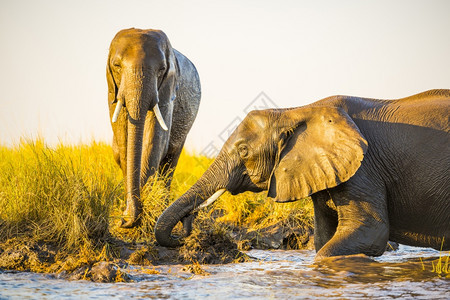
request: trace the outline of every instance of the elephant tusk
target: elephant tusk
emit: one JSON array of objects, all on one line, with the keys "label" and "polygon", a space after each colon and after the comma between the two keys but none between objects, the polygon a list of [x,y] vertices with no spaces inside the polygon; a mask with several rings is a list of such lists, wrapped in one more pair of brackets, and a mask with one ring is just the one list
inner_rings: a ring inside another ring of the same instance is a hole
[{"label": "elephant tusk", "polygon": [[118,100],[112,119],[112,123],[115,123],[117,120],[120,112],[123,106],[122,102],[120,101],[122,100]]},{"label": "elephant tusk", "polygon": [[226,190],[227,189],[220,189],[217,191],[209,198],[204,202],[198,206],[196,210],[198,210],[206,207],[210,205],[216,201]]},{"label": "elephant tusk", "polygon": [[163,130],[167,131],[168,129],[167,125],[165,123],[159,108],[158,104],[156,104],[153,109],[153,110],[155,114],[156,118],[163,129]]}]

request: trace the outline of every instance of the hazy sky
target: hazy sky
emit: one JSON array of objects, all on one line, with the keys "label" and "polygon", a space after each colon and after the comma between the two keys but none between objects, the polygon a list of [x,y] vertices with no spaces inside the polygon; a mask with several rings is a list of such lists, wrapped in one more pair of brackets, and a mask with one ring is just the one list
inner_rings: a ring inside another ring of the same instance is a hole
[{"label": "hazy sky", "polygon": [[2,93],[0,100],[0,144],[12,145],[22,136],[35,137],[39,131],[50,145],[60,141],[75,143],[96,140],[111,142],[112,134],[108,117],[105,69],[109,45],[116,32],[128,27],[161,29],[167,34],[173,47],[185,54],[198,68],[202,85],[202,101],[197,119],[188,137],[187,147],[201,152],[209,147],[220,147],[227,130],[245,116],[246,109],[262,91],[270,99],[256,99],[255,105],[261,107],[267,104],[283,107],[299,106],[336,94],[340,94],[390,99],[406,96],[432,88],[450,88],[450,0],[328,1],[122,1],[42,1],[0,0],[0,85]]}]

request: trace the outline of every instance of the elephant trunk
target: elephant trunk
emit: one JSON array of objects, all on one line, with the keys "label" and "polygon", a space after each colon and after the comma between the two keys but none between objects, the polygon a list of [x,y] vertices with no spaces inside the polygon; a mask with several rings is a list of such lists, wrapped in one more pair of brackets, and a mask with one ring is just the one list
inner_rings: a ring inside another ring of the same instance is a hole
[{"label": "elephant trunk", "polygon": [[129,228],[136,225],[142,211],[142,206],[140,198],[141,176],[141,166],[143,147],[143,141],[146,115],[151,106],[158,102],[155,95],[154,97],[148,90],[143,87],[147,85],[142,84],[142,76],[133,76],[134,82],[141,83],[136,85],[132,88],[126,90],[123,95],[128,113],[126,168],[126,209],[124,213],[124,219],[121,226],[124,228]]},{"label": "elephant trunk", "polygon": [[142,148],[142,144],[144,128],[144,122],[135,122],[129,121],[128,127],[127,150],[127,166],[126,189],[126,200],[127,206],[124,215],[130,219],[123,221],[122,227],[126,228],[134,226],[142,210],[142,206],[140,200],[140,176],[141,170]]},{"label": "elephant trunk", "polygon": [[228,170],[225,168],[222,169],[220,155],[197,182],[186,192],[162,213],[155,226],[155,238],[160,245],[167,247],[177,247],[182,244],[180,238],[176,238],[171,235],[173,229],[179,221],[183,221],[184,232],[184,236],[190,235],[191,223],[193,219],[192,214],[195,210],[204,207],[217,199],[225,190],[226,183],[223,179],[228,176],[225,174],[220,174]]}]

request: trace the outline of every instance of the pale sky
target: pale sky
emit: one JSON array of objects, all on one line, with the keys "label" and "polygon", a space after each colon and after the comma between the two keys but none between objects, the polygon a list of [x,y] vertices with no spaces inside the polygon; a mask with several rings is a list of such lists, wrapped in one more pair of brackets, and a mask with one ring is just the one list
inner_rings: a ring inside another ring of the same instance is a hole
[{"label": "pale sky", "polygon": [[202,100],[197,118],[187,140],[186,148],[200,152],[220,147],[227,131],[244,118],[246,109],[262,91],[269,99],[257,99],[255,105],[261,107],[268,105],[280,107],[301,106],[331,95],[339,94],[390,99],[403,97],[434,88],[450,88],[450,0],[328,1],[201,1],[121,1],[102,0],[76,1],[0,0],[0,86],[2,93],[0,100],[0,144],[12,145],[22,137],[36,137],[39,131],[49,144],[53,145],[59,141],[72,143],[89,142],[93,139],[110,143],[112,136],[108,113],[105,69],[109,45],[116,32],[128,27],[161,29],[167,34],[173,47],[185,54],[197,67],[202,85]]}]

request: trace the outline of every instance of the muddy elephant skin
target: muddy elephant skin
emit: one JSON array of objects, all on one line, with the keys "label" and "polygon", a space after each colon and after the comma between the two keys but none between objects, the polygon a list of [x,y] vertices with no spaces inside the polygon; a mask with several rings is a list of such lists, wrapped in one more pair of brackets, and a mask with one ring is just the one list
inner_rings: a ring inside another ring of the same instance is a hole
[{"label": "muddy elephant skin", "polygon": [[201,94],[199,77],[195,67],[185,56],[173,48],[165,34],[158,30],[144,30],[131,28],[118,32],[111,42],[106,71],[108,87],[108,102],[113,134],[113,148],[114,158],[121,167],[124,177],[127,204],[121,227],[133,227],[138,223],[142,208],[140,197],[140,190],[150,176],[157,172],[168,177],[168,187],[170,184],[173,170],[176,166],[187,135],[194,121],[199,107]]},{"label": "muddy elephant skin", "polygon": [[[438,249],[450,249],[450,141],[449,136],[450,90],[432,90],[398,100],[381,100],[344,96],[333,96],[303,107],[284,109],[273,109],[250,112],[229,138],[211,166],[191,188],[162,213],[155,227],[156,238],[161,245],[173,247],[181,243],[171,235],[173,227],[181,220],[191,220],[196,211],[211,203],[225,191],[236,194],[246,191],[268,191],[268,196],[278,202],[296,201],[311,195],[314,204],[315,226],[315,246],[318,259],[325,257],[360,253],[372,256],[379,256],[384,252],[388,240],[409,245],[431,247]],[[188,229],[191,224],[184,224]]]}]

